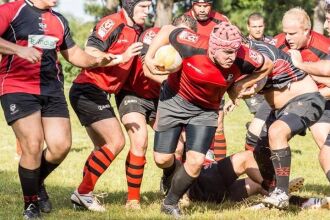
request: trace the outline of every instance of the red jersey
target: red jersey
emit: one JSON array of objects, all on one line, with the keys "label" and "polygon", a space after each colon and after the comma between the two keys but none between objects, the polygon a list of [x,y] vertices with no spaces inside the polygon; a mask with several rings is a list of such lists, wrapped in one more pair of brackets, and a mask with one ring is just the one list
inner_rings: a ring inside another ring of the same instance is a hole
[{"label": "red jersey", "polygon": [[33,6],[33,2],[20,0],[13,2],[0,5],[0,34],[1,38],[21,46],[28,47],[26,46],[37,48],[42,54],[42,58],[40,62],[34,64],[15,55],[3,55],[0,65],[0,95],[11,93],[25,93],[49,96],[62,96],[64,79],[61,66],[57,58],[57,52],[61,50],[67,50],[75,45],[70,34],[70,31],[67,20],[60,14],[52,10],[41,10]]},{"label": "red jersey", "polygon": [[[210,13],[210,17],[208,20],[204,21],[198,21],[197,19],[197,33],[203,35],[205,35],[209,37],[213,29],[213,27],[221,22],[230,22],[228,18],[225,16],[215,11],[211,11]],[[189,10],[189,11],[185,13],[185,14],[194,18],[195,19],[193,15],[192,9]]]},{"label": "red jersey", "polygon": [[[301,55],[304,62],[314,62],[327,59],[328,54],[330,50],[330,39],[316,32],[312,31],[311,32],[311,38],[306,47],[305,47],[301,49],[300,50]],[[275,46],[284,51],[287,52],[290,48],[285,39],[285,35],[286,34],[282,33],[276,36],[275,37]],[[323,87],[326,85],[320,84],[318,84],[319,87]]]},{"label": "red jersey", "polygon": [[[130,45],[137,41],[140,31],[128,26],[123,10],[119,12],[105,17],[100,20],[94,28],[93,32],[89,38],[87,44],[87,46],[93,47],[107,53],[118,54],[124,53]],[[83,69],[74,81],[76,83],[90,83],[109,93],[118,93],[123,86],[130,73],[133,61],[136,57],[132,57],[128,62],[109,67],[102,67],[90,69]]]},{"label": "red jersey", "polygon": [[249,74],[263,65],[264,60],[262,54],[243,46],[238,50],[236,59],[233,65],[229,69],[224,69],[212,62],[207,53],[208,43],[208,38],[205,36],[197,34],[190,30],[182,28],[178,28],[170,34],[170,42],[180,54],[183,59],[182,68],[181,72],[170,74],[168,78],[168,84],[172,90],[191,103],[200,106],[204,108],[218,110],[222,98],[227,89],[237,79],[244,74]]},{"label": "red jersey", "polygon": [[138,96],[147,99],[155,99],[159,97],[160,89],[160,84],[145,76],[143,70],[143,62],[142,62],[151,42],[161,28],[155,27],[147,30],[142,33],[140,37],[139,41],[143,43],[143,47],[140,56],[135,61],[133,65],[131,73],[123,88],[125,90],[133,92]]}]

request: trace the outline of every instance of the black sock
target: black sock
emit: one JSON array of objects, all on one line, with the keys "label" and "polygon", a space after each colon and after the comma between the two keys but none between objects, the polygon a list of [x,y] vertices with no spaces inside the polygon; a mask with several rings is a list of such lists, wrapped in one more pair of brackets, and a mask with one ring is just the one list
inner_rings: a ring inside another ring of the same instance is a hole
[{"label": "black sock", "polygon": [[34,203],[37,207],[38,205],[38,195],[37,197],[39,186],[40,168],[33,170],[28,169],[24,168],[19,165],[18,170],[20,180],[24,198],[25,209],[32,203]]},{"label": "black sock", "polygon": [[166,177],[168,177],[172,175],[175,170],[178,163],[181,163],[175,159],[175,155],[174,157],[174,161],[173,164],[169,167],[163,169],[163,175]]},{"label": "black sock", "polygon": [[328,170],[326,174],[326,176],[329,182],[330,182],[330,170]]},{"label": "black sock", "polygon": [[196,178],[190,176],[185,170],[184,166],[181,166],[174,175],[174,176],[171,183],[171,187],[167,196],[164,201],[164,204],[167,205],[176,205],[179,201],[179,200],[184,194],[188,189]]},{"label": "black sock", "polygon": [[54,164],[47,161],[45,157],[46,150],[44,150],[42,154],[40,169],[40,184],[43,183],[43,182],[49,174],[59,166],[59,164]]},{"label": "black sock", "polygon": [[288,194],[289,179],[291,162],[291,151],[289,147],[286,148],[278,150],[273,150],[272,153],[271,159],[274,167],[276,179],[276,187],[281,189],[287,193]]}]

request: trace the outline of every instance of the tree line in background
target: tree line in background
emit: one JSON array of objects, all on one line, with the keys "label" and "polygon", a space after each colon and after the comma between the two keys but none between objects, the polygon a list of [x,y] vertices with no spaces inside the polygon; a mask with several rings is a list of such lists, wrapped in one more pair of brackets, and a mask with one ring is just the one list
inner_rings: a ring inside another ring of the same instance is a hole
[{"label": "tree line in background", "polygon": [[[235,25],[239,26],[244,33],[246,32],[246,20],[248,15],[253,12],[259,12],[263,14],[267,23],[266,34],[272,36],[281,32],[281,20],[285,11],[293,7],[300,6],[306,10],[313,20],[313,29],[323,34],[324,10],[324,0],[279,0],[275,1],[271,0],[214,0],[214,9],[226,15]],[[119,0],[90,0],[86,0],[84,5],[86,13],[87,13],[95,17],[95,22],[88,22],[82,25],[80,20],[69,15],[65,15],[69,22],[73,37],[78,44],[83,47],[88,36],[96,21],[102,17],[110,13],[114,13],[118,8],[119,4]],[[156,26],[160,26],[171,23],[172,18],[178,16],[183,13],[191,7],[191,0],[153,0],[153,7],[152,14],[150,18],[149,25],[155,24]],[[65,73],[65,80],[70,83],[80,71],[80,69],[72,66],[61,58],[61,62]],[[0,0],[0,4],[8,2],[12,0]],[[100,1],[104,4],[99,4]]]},{"label": "tree line in background", "polygon": [[[214,0],[214,9],[224,14],[236,25],[244,32],[246,31],[246,20],[248,15],[254,12],[260,12],[266,17],[267,27],[266,33],[269,35],[275,35],[281,31],[281,20],[284,12],[293,7],[299,6],[305,9],[310,16],[313,22],[313,29],[319,33],[323,33],[324,11],[324,0],[276,0],[278,1],[270,0]],[[153,0],[153,17],[150,22],[158,26],[160,26],[171,23],[172,18],[181,14],[189,8],[191,7],[191,0]],[[103,5],[97,4],[98,0],[85,0],[85,11],[97,19],[111,13],[115,12],[119,5],[119,0],[102,0]]]}]

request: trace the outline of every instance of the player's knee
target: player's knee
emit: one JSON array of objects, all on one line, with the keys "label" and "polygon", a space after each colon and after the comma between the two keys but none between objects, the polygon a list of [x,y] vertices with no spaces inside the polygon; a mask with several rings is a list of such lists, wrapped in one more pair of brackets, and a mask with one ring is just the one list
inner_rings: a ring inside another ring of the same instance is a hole
[{"label": "player's knee", "polygon": [[113,148],[117,149],[119,152],[123,149],[125,145],[125,141],[124,137],[119,137],[121,138],[116,138],[116,139],[112,141],[111,146],[112,144]]},{"label": "player's knee", "polygon": [[185,164],[186,162],[186,166],[190,171],[192,173],[199,173],[204,162],[205,158],[204,156],[199,156],[201,155],[195,156],[189,155],[189,158],[188,156],[186,160]]},{"label": "player's knee", "polygon": [[168,155],[169,154],[154,153],[154,160],[157,166],[161,168],[167,167],[171,165],[173,159],[173,155],[172,154]]},{"label": "player's knee", "polygon": [[269,142],[271,143],[276,141],[277,142],[281,141],[282,142],[287,142],[289,134],[286,133],[281,125],[277,124],[272,124],[269,129],[268,134],[269,138]]},{"label": "player's knee", "polygon": [[40,137],[40,139],[35,138],[37,139],[30,139],[21,142],[22,150],[22,154],[25,155],[33,157],[36,156],[41,155],[41,153],[43,149],[43,141]]},{"label": "player's knee", "polygon": [[135,139],[131,141],[131,148],[133,148],[138,151],[145,151],[147,148],[147,138],[146,136],[142,136],[142,137],[135,138]]}]

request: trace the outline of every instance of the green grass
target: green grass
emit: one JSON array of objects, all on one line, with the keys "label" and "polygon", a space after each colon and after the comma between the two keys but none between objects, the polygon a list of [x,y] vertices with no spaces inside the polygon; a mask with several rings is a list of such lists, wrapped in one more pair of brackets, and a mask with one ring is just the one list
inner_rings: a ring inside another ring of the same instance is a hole
[{"label": "green grass", "polygon": [[[92,145],[83,127],[81,127],[74,113],[70,108],[73,134],[73,144],[70,154],[60,166],[46,181],[47,188],[52,200],[54,209],[51,214],[43,214],[43,218],[50,219],[170,219],[159,212],[162,197],[158,192],[161,171],[155,165],[152,158],[153,133],[150,129],[150,136],[146,167],[142,187],[142,211],[127,212],[124,207],[126,195],[126,182],[124,168],[124,164],[128,148],[128,143],[124,150],[100,179],[96,187],[96,192],[107,192],[108,196],[104,200],[107,209],[106,213],[94,213],[87,211],[77,211],[73,210],[69,199],[72,192],[80,182],[82,177],[82,167],[91,150]],[[11,129],[6,124],[2,113],[0,116],[1,137],[0,146],[0,219],[22,219],[22,195],[17,173],[17,162],[15,150],[15,138]],[[185,211],[187,219],[300,219],[330,219],[330,210],[307,210],[302,211],[293,207],[288,211],[269,210],[265,211],[254,211],[246,210],[248,201],[236,204],[230,203],[219,205],[203,203],[195,203]],[[293,153],[291,177],[305,176],[305,187],[298,194],[304,196],[323,196],[330,195],[329,185],[317,161],[318,150],[309,133],[304,137],[296,137],[291,142]],[[230,154],[244,149],[245,129],[245,123],[252,118],[243,102],[239,108],[225,118],[225,130]]]}]

